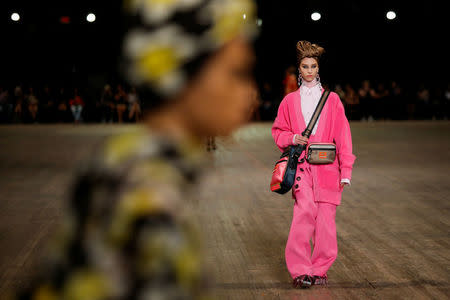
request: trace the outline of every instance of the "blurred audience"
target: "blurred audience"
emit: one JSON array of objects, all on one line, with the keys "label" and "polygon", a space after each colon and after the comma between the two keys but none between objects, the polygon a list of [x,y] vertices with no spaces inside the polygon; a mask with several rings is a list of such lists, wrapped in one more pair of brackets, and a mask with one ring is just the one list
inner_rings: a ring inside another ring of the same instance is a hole
[{"label": "blurred audience", "polygon": [[298,89],[298,79],[296,74],[296,70],[294,66],[290,66],[286,71],[285,73],[285,77],[283,81],[284,89],[284,95],[286,95]]},{"label": "blurred audience", "polygon": [[[9,88],[0,83],[0,123],[68,123],[72,122],[131,123],[141,122],[144,111],[141,97],[134,86],[125,86],[119,82],[114,90],[109,83],[104,86],[102,92],[96,97],[83,97],[82,95],[96,94],[95,90],[81,89],[77,87],[73,89],[74,95],[67,94],[67,87],[52,88],[47,83],[41,87],[18,85],[13,88]],[[450,113],[450,84],[432,85],[423,83],[413,84],[400,83],[395,80],[383,82],[377,82],[369,80],[364,80],[358,84],[345,83],[337,83],[333,85],[322,84],[323,86],[336,92],[342,100],[349,120],[373,121],[378,120],[448,120]],[[252,113],[252,121],[273,121],[280,102],[286,93],[294,91],[298,88],[295,68],[291,67],[286,70],[285,78],[280,89],[274,88],[269,81],[264,81],[256,92],[258,100],[257,107]]]}]

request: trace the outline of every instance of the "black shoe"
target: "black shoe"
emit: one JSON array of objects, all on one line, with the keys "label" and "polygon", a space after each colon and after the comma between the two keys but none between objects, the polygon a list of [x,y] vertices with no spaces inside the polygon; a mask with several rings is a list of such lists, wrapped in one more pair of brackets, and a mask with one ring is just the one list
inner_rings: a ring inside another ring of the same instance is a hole
[{"label": "black shoe", "polygon": [[328,286],[328,280],[327,275],[322,275],[324,276],[313,276],[313,284],[316,285]]},{"label": "black shoe", "polygon": [[308,288],[312,286],[313,284],[313,279],[311,276],[307,275],[300,275],[302,276],[297,276],[293,281],[293,287],[296,288],[298,287],[303,288]]}]

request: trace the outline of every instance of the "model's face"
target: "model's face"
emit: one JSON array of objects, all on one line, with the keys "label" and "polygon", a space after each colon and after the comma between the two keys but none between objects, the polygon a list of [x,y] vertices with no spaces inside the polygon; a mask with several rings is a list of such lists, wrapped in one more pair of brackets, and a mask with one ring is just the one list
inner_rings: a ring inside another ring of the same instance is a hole
[{"label": "model's face", "polygon": [[204,136],[215,135],[228,135],[235,129],[247,121],[249,114],[255,104],[255,99],[252,99],[251,95],[253,79],[252,74],[254,62],[254,53],[250,44],[243,39],[237,38],[229,43],[222,49],[208,60],[199,72],[187,89],[182,101],[183,109],[186,113],[196,134]]},{"label": "model's face", "polygon": [[307,57],[302,59],[299,67],[301,75],[303,80],[309,82],[314,80],[317,76],[319,69],[317,60],[315,58],[311,58]]}]

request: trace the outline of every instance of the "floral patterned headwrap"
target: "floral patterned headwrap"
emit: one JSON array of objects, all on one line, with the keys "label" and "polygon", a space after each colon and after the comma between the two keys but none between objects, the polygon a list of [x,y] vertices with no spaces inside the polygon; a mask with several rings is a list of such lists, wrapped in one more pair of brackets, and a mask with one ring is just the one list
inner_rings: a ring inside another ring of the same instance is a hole
[{"label": "floral patterned headwrap", "polygon": [[256,37],[258,30],[256,16],[256,6],[253,0],[125,0],[125,11],[129,24],[129,29],[125,35],[123,46],[123,67],[128,81],[133,85],[139,87],[144,86],[163,99],[175,96],[185,85],[192,74],[198,69],[206,58],[232,39],[240,35],[250,40]]}]

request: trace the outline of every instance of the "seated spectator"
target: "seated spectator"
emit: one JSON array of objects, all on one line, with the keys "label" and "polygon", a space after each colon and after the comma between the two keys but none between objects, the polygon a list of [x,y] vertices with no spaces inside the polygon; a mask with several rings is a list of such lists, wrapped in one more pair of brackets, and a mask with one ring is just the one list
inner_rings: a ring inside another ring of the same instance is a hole
[{"label": "seated spectator", "polygon": [[42,105],[41,107],[42,109],[42,121],[47,123],[56,121],[55,120],[56,110],[54,97],[51,92],[49,86],[45,86],[42,94],[40,97]]},{"label": "seated spectator", "polygon": [[448,120],[450,117],[450,83],[449,83],[445,92],[444,93],[444,104],[443,102],[444,110],[444,120]]},{"label": "seated spectator", "polygon": [[108,83],[104,87],[101,97],[100,103],[101,117],[101,122],[104,123],[112,123],[114,119],[115,108],[114,97],[111,87]]},{"label": "seated spectator", "polygon": [[366,121],[369,119],[370,109],[370,105],[372,101],[370,93],[371,88],[370,87],[370,81],[368,80],[364,80],[361,85],[361,86],[358,91],[359,101],[359,109],[361,117],[361,121]]},{"label": "seated spectator", "polygon": [[22,122],[24,119],[24,111],[23,107],[24,103],[24,97],[23,92],[21,86],[16,86],[15,90],[14,91],[14,122]]},{"label": "seated spectator", "polygon": [[417,92],[417,105],[418,109],[417,110],[419,114],[417,117],[419,119],[426,119],[430,117],[430,93],[429,89],[424,85],[426,84],[420,84],[419,89]]},{"label": "seated spectator", "polygon": [[344,98],[345,100],[345,92],[342,88],[341,84],[336,84],[335,87],[335,91],[338,95],[340,99],[343,103],[345,106]]},{"label": "seated spectator", "polygon": [[379,83],[377,87],[376,93],[374,98],[375,100],[375,105],[374,110],[375,118],[378,120],[386,120],[387,115],[386,114],[390,107],[388,103],[389,96],[389,92],[385,87],[384,83]]},{"label": "seated spectator", "polygon": [[13,105],[11,101],[11,97],[9,95],[9,91],[0,87],[0,123],[9,123],[10,121],[11,114],[13,110]]},{"label": "seated spectator", "polygon": [[398,81],[391,81],[390,92],[390,97],[389,106],[391,107],[389,117],[392,119],[398,119],[396,120],[405,119],[406,117],[406,111],[407,111],[405,99],[402,88],[400,86],[397,82]]},{"label": "seated spectator", "polygon": [[132,87],[129,94],[128,95],[128,107],[129,113],[128,117],[129,121],[134,122],[139,122],[141,117],[141,110],[139,98],[135,87]]},{"label": "seated spectator", "polygon": [[355,120],[359,118],[359,97],[358,95],[350,84],[346,84],[345,87],[344,106],[349,120]]},{"label": "seated spectator", "polygon": [[123,116],[127,109],[127,95],[124,90],[121,84],[117,85],[117,91],[115,95],[116,108],[117,114],[117,118],[119,123],[123,123]]},{"label": "seated spectator", "polygon": [[78,93],[78,89],[76,87],[74,90],[74,97],[68,101],[73,115],[74,121],[76,123],[80,123],[82,120],[82,115],[83,107],[85,106],[84,102]]},{"label": "seated spectator", "polygon": [[285,75],[285,77],[283,81],[284,91],[284,95],[286,95],[298,89],[298,79],[296,75],[296,71],[295,67],[291,66],[286,70]]},{"label": "seated spectator", "polygon": [[56,118],[58,122],[68,122],[70,118],[71,114],[70,115],[69,109],[68,98],[64,88],[62,87],[59,92],[56,98],[57,98],[57,113]]},{"label": "seated spectator", "polygon": [[34,90],[31,86],[29,89],[29,93],[27,94],[26,99],[28,107],[29,116],[30,118],[30,122],[35,123],[39,122],[38,121],[39,101],[37,97],[34,92]]}]

